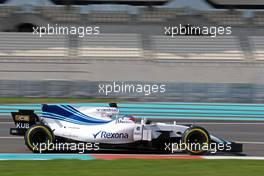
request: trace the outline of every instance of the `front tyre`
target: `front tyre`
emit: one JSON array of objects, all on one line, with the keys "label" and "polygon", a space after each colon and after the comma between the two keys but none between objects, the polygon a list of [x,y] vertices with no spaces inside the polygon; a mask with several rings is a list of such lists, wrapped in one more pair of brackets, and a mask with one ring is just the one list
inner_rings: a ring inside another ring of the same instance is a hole
[{"label": "front tyre", "polygon": [[47,152],[48,150],[48,145],[50,145],[54,140],[54,136],[50,128],[44,125],[37,124],[39,125],[34,125],[29,128],[26,132],[24,137],[26,146],[33,152],[38,153]]},{"label": "front tyre", "polygon": [[185,144],[187,152],[194,155],[202,155],[208,153],[210,149],[209,150],[211,140],[210,137],[209,133],[203,128],[201,127],[190,127],[190,128],[186,130],[182,136],[182,143]]}]

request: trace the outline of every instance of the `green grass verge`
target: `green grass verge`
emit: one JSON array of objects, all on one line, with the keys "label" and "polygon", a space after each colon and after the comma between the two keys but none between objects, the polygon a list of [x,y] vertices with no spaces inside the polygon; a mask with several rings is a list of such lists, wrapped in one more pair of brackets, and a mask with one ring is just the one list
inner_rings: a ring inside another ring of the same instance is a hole
[{"label": "green grass verge", "polygon": [[146,175],[157,176],[183,175],[190,176],[263,176],[264,172],[264,161],[250,160],[132,160],[126,159],[124,160],[94,160],[90,161],[68,160],[34,161],[0,161],[0,172],[1,176],[19,175],[20,176],[26,175],[27,176],[46,176],[53,175],[76,176],[148,176]]},{"label": "green grass verge", "polygon": [[104,98],[0,98],[0,104],[29,104],[36,103],[34,104],[49,103],[81,103],[98,102],[106,102],[104,103],[113,102],[120,102],[120,100]]}]

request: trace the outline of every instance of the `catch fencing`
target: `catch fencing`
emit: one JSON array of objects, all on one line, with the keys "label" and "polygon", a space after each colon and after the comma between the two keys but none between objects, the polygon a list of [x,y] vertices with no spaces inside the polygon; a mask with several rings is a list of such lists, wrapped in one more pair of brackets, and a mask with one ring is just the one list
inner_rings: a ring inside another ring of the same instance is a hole
[{"label": "catch fencing", "polygon": [[[142,103],[133,103],[119,103],[118,105],[121,115],[126,115],[128,114],[133,115],[137,118],[162,119],[169,119],[202,120],[213,120],[236,121],[264,121],[264,104],[252,104],[230,103],[197,103],[175,102],[176,103],[168,102]],[[28,109],[35,110],[36,113],[40,115],[41,113],[41,104],[25,104],[23,105],[0,105],[0,117],[5,118],[9,118],[10,112],[14,112],[20,109]],[[104,107],[109,106],[108,103],[77,103],[73,104],[69,104],[75,107],[86,106],[94,106],[92,107],[102,106]]]}]

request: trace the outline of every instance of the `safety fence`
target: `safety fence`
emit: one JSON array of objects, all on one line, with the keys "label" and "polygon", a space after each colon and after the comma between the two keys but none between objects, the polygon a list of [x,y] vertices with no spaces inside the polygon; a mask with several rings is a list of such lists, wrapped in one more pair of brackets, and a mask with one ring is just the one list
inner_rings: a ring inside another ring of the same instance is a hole
[{"label": "safety fence", "polygon": [[[238,121],[264,121],[264,104],[253,104],[231,103],[202,103],[170,102],[157,102],[153,103],[122,103],[118,104],[120,115],[130,114],[135,116],[137,118],[163,119],[174,119],[203,120],[215,120]],[[19,109],[28,109],[35,110],[36,114],[41,114],[41,104],[22,104],[20,105],[0,105],[0,117],[7,118],[10,113],[18,110]],[[95,107],[100,106],[104,107],[109,106],[108,103],[77,103],[73,104],[69,104],[75,107],[86,106],[90,106]]]}]

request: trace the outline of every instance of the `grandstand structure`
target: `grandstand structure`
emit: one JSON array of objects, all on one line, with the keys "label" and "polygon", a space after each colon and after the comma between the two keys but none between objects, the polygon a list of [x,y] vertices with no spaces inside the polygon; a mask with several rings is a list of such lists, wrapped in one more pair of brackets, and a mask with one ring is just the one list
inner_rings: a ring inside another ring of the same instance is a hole
[{"label": "grandstand structure", "polygon": [[258,11],[254,13],[256,14],[255,15],[253,20],[254,24],[261,27],[262,26],[264,26],[264,19],[263,21],[264,16],[264,12],[262,11]]},{"label": "grandstand structure", "polygon": [[233,26],[244,26],[249,25],[249,24],[246,18],[243,17],[243,12],[241,11],[224,11],[226,12],[220,11],[205,11],[200,14],[211,22],[222,25]]},{"label": "grandstand structure", "polygon": [[[34,62],[69,62],[79,61],[86,62],[90,60],[140,60],[145,61],[156,60],[163,61],[168,60],[177,62],[182,61],[199,61],[203,60],[215,62],[227,61],[234,62],[251,62],[263,60],[263,42],[264,30],[264,12],[259,10],[251,12],[251,16],[246,16],[244,10],[214,10],[213,8],[205,9],[192,9],[181,7],[174,8],[169,6],[146,8],[148,7],[112,6],[86,6],[76,5],[72,6],[54,5],[39,5],[23,6],[4,4],[0,6],[0,31],[0,59],[2,62],[20,59],[20,61],[32,60]],[[52,24],[68,26],[75,25],[94,25],[101,26],[102,31],[100,35],[80,37],[74,36],[62,36],[56,35],[39,37],[30,33],[20,33],[19,24],[28,24],[30,20],[31,26],[42,26],[48,23]],[[164,35],[164,27],[169,25],[176,26],[180,24],[189,24],[199,26],[231,26],[233,31],[232,36],[218,36],[214,38],[207,36],[176,36],[172,37]],[[253,31],[258,29],[257,34]]]},{"label": "grandstand structure", "polygon": [[244,36],[237,35],[227,36],[218,36],[214,38],[210,36],[174,36],[158,35],[154,33],[146,35],[132,32],[126,33],[108,33],[96,35],[81,37],[76,36],[72,37],[63,35],[45,35],[41,37],[30,33],[12,32],[0,32],[0,62],[18,60],[22,62],[32,58],[34,62],[58,62],[58,60],[63,62],[72,61],[70,62],[78,61],[89,62],[89,60],[117,60],[121,61],[134,60],[148,61],[155,60],[163,61],[168,60],[177,62],[182,61],[195,61],[220,62],[224,61],[237,62],[251,62],[264,60],[264,39],[261,32],[256,36],[252,35]]},{"label": "grandstand structure", "polygon": [[264,60],[264,36],[251,36],[250,39],[251,44],[252,48],[252,51],[254,55],[254,58],[258,60]]},{"label": "grandstand structure", "polygon": [[175,60],[173,59],[192,60],[223,60],[221,59],[228,60],[229,58],[233,58],[229,60],[245,60],[244,54],[239,44],[237,37],[231,36],[218,37],[215,39],[213,39],[209,36],[204,37],[198,36],[194,36],[186,38],[186,36],[184,36],[173,38],[169,38],[165,36],[153,36],[152,39],[154,47],[155,54],[155,58],[159,60],[166,59]]},{"label": "grandstand structure", "polygon": [[[127,23],[131,22],[138,23],[150,22],[155,23],[159,23],[172,22],[173,20],[183,16],[191,16],[200,18],[211,24],[224,25],[228,25],[244,27],[249,25],[264,26],[264,11],[253,11],[251,17],[245,17],[245,11],[241,10],[216,10],[212,9],[204,10],[192,10],[181,8],[164,7],[150,8],[140,7],[130,11],[118,10],[111,10],[98,7],[95,9],[91,9],[88,7],[76,6],[72,6],[68,8],[64,6],[60,5],[54,6],[40,6],[32,7],[29,12],[23,8],[19,6],[8,6],[0,4],[0,18],[6,18],[6,20],[10,20],[14,18],[14,14],[18,14],[23,16],[28,13],[37,16],[46,20],[49,22],[58,23],[73,23],[78,24],[83,23],[98,22],[96,23],[112,22]],[[37,24],[36,20],[32,22]],[[16,30],[14,29],[8,29],[11,30]]]},{"label": "grandstand structure", "polygon": [[38,57],[47,56],[47,57],[51,56],[60,57],[68,56],[69,49],[68,44],[67,38],[64,36],[58,35],[60,36],[45,36],[41,37],[41,40],[38,36],[34,36],[30,33],[0,33],[0,41],[1,39],[0,48],[0,56],[3,57],[15,56],[18,57]]},{"label": "grandstand structure", "polygon": [[[202,0],[183,0],[176,6],[168,4],[164,6],[152,7],[138,7],[126,5],[78,5],[66,6],[49,3],[37,3],[27,4],[21,1],[16,1],[20,5],[7,3],[0,5],[0,79],[17,79],[18,75],[26,79],[40,80],[45,79],[60,79],[73,80],[80,79],[97,81],[98,80],[133,80],[137,79],[161,81],[162,80],[183,82],[187,80],[191,82],[214,82],[264,83],[264,79],[261,77],[264,64],[264,14],[262,10],[224,9],[215,9]],[[100,34],[81,37],[74,35],[47,35],[40,37],[29,32],[21,31],[20,26],[26,23],[29,27],[36,26],[44,26],[48,24],[55,24],[65,26],[100,26]],[[189,24],[195,26],[232,26],[232,35],[221,35],[214,37],[202,35],[198,36],[181,35],[173,37],[165,34],[164,26],[177,26],[180,24],[185,25]],[[205,6],[199,6],[196,2],[203,2]],[[192,8],[183,3],[193,4]],[[194,68],[197,72],[193,71],[193,65],[198,66]],[[4,69],[10,67],[12,71]]]},{"label": "grandstand structure", "polygon": [[81,38],[80,42],[80,46],[78,49],[78,56],[80,57],[98,59],[115,59],[119,60],[128,59],[134,60],[135,59],[143,59],[143,50],[142,45],[141,38],[139,34],[101,34],[103,35],[89,37],[87,38]]}]

